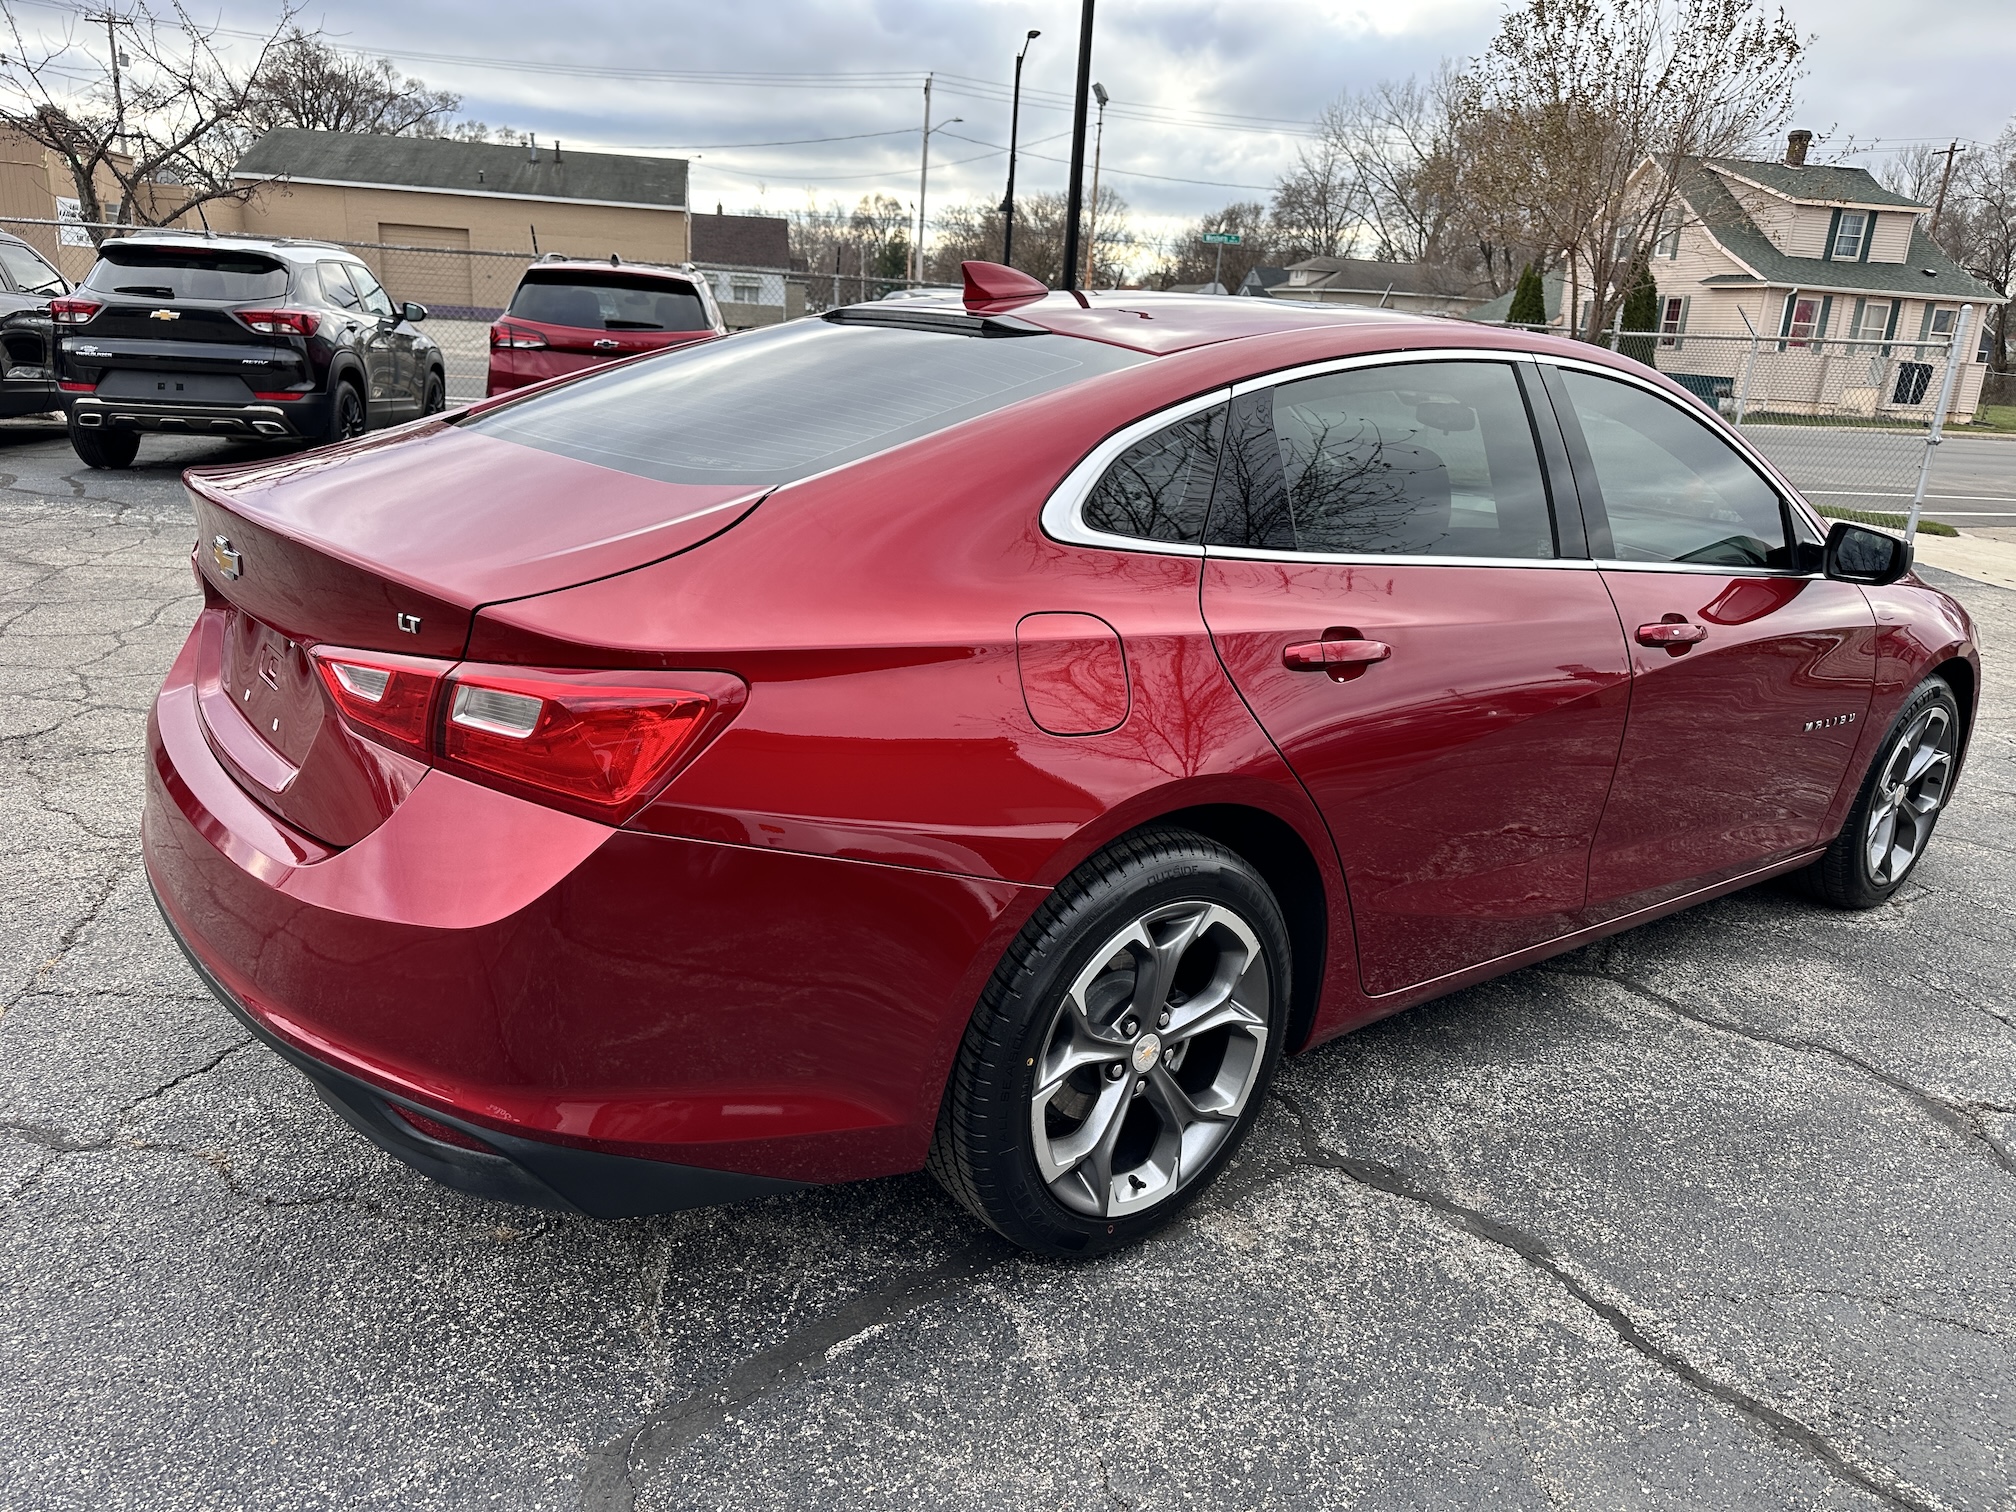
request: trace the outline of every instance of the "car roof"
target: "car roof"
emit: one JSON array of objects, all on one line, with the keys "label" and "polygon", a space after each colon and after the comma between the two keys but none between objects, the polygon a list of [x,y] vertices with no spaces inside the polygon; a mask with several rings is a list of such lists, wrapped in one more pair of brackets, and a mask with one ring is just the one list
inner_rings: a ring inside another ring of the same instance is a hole
[{"label": "car roof", "polygon": [[294,262],[310,262],[327,259],[332,255],[361,262],[356,253],[338,244],[311,239],[254,237],[235,234],[206,235],[202,233],[173,230],[164,232],[141,230],[115,240],[122,242],[196,250],[238,249],[255,252]]},{"label": "car roof", "polygon": [[673,265],[639,261],[613,262],[607,259],[585,258],[566,258],[549,254],[528,266],[524,272],[547,271],[636,273],[677,279],[689,283],[702,276],[690,265]]},{"label": "car roof", "polygon": [[[985,308],[997,318],[1059,334],[1097,340],[1161,355],[1243,338],[1305,331],[1402,326],[1435,332],[1438,343],[1463,323],[1440,317],[1414,315],[1389,308],[1324,305],[1315,302],[1122,290],[1081,294],[1055,293],[1015,305],[1004,301]],[[919,323],[936,315],[963,322],[975,316],[956,293],[890,302],[877,301],[848,306],[827,316],[848,324]]]}]

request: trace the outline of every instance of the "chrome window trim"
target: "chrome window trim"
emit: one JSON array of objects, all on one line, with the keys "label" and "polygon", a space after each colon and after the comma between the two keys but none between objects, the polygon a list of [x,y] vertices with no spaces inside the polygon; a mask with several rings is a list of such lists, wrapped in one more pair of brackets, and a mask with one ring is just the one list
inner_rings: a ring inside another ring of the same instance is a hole
[{"label": "chrome window trim", "polygon": [[1202,544],[1157,541],[1096,530],[1084,524],[1081,511],[1090,493],[1110,465],[1131,446],[1165,428],[1231,399],[1234,390],[1228,385],[1165,407],[1109,435],[1072,469],[1046,500],[1039,517],[1043,532],[1052,539],[1067,544],[1151,554],[1201,558],[1206,553]]},{"label": "chrome window trim", "polygon": [[1527,558],[1408,554],[1285,552],[1262,549],[1212,545],[1205,548],[1208,558],[1274,562],[1366,566],[1422,566],[1592,570],[1605,564],[1586,558]]},{"label": "chrome window trim", "polygon": [[[1609,558],[1516,558],[1299,552],[1150,541],[1093,530],[1082,522],[1082,505],[1106,468],[1133,444],[1160,429],[1230,399],[1286,383],[1353,369],[1432,361],[1525,362],[1579,370],[1636,386],[1700,420],[1669,392],[1639,376],[1602,364],[1556,353],[1497,348],[1439,347],[1357,354],[1305,364],[1252,377],[1166,407],[1112,434],[1072,469],[1044,503],[1040,518],[1045,535],[1063,543],[1161,555],[1346,565],[1477,566],[1527,568],[1600,568],[1604,570],[1782,578],[1821,578],[1824,572],[1802,573],[1777,568],[1627,561]],[[1736,450],[1774,492],[1781,494],[1823,541],[1828,523],[1739,431],[1725,421],[1715,435]]]}]

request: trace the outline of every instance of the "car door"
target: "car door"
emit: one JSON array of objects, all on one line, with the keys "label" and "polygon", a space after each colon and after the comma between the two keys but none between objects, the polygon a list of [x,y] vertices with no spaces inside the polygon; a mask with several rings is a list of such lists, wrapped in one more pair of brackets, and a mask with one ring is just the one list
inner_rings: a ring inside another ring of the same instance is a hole
[{"label": "car door", "polygon": [[1861,588],[1820,576],[1816,533],[1765,476],[1686,402],[1619,376],[1565,364],[1545,368],[1571,454],[1591,549],[1629,637],[1632,668],[1631,708],[1618,771],[1591,856],[1590,899],[1594,918],[1642,908],[1818,845],[1872,697],[1875,662],[1874,616]]},{"label": "car door", "polygon": [[362,333],[363,353],[370,384],[370,407],[374,422],[417,408],[418,401],[409,395],[405,370],[410,364],[410,331],[402,338],[398,314],[388,294],[364,265],[354,262],[346,265],[358,292],[366,324]]},{"label": "car door", "polygon": [[1584,905],[1587,862],[1624,730],[1630,671],[1615,607],[1583,549],[1572,507],[1557,528],[1540,447],[1558,451],[1529,404],[1530,364],[1492,358],[1360,359],[1320,374],[1243,385],[1236,395],[1210,519],[1202,593],[1204,617],[1228,672],[1327,820],[1346,874],[1365,991],[1386,994],[1489,961],[1572,930]]},{"label": "car door", "polygon": [[47,312],[49,299],[69,292],[69,284],[57,271],[25,245],[0,240],[0,404],[8,414],[20,412],[23,405],[41,409],[53,395],[50,346],[53,330]]}]

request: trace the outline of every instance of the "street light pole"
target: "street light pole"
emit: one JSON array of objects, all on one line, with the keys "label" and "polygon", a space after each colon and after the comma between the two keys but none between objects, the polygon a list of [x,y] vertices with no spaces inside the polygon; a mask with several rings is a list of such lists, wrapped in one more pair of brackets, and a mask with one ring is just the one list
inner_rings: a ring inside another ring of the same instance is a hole
[{"label": "street light pole", "polygon": [[924,135],[917,223],[917,235],[913,256],[913,283],[922,284],[925,280],[925,240],[928,224],[926,217],[926,194],[928,178],[929,137],[935,132],[963,122],[963,118],[954,117],[933,128],[928,122],[929,75],[927,75],[926,98],[926,124]]},{"label": "street light pole", "polygon": [[1042,34],[1034,29],[1027,32],[1021,51],[1016,55],[1011,111],[1011,128],[1006,191],[1001,206],[1004,217],[1004,245],[1002,263],[1011,267],[1014,223],[1014,194],[1017,142],[1019,130],[1019,90],[1024,60],[1030,44]]},{"label": "street light pole", "polygon": [[1103,85],[1095,81],[1091,86],[1098,108],[1088,232],[1083,283],[1088,288],[1094,285],[1100,165],[1103,148],[1103,117],[1109,96]]},{"label": "street light pole", "polygon": [[1080,224],[1083,208],[1083,179],[1085,138],[1087,125],[1094,12],[1094,0],[1083,0],[1076,76],[1069,186],[1068,190],[1062,275],[1065,290],[1074,292],[1078,286],[1080,242]]},{"label": "street light pole", "polygon": [[932,129],[930,121],[932,74],[927,72],[923,88],[924,105],[923,128],[920,152],[920,186],[918,208],[917,235],[913,242],[911,283],[920,283],[923,263],[922,246],[925,223],[924,217],[928,170],[929,139]]}]

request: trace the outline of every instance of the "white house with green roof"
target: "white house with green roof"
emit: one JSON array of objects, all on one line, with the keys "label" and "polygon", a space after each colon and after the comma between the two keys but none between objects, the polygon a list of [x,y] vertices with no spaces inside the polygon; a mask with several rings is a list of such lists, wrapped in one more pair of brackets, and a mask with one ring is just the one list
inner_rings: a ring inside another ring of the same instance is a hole
[{"label": "white house with green roof", "polygon": [[[1749,407],[1812,415],[1921,418],[1935,402],[1961,305],[1974,305],[1972,336],[1955,384],[1954,414],[1971,419],[1985,372],[1980,335],[1992,310],[2006,300],[1942,253],[1923,228],[1926,207],[1884,188],[1864,169],[1804,162],[1809,133],[1794,132],[1784,162],[1721,158],[1647,160],[1626,191],[1649,207],[1671,173],[1672,200],[1650,258],[1660,306],[1657,365],[1702,391],[1732,387],[1749,374]],[[1549,323],[1560,325],[1565,279],[1547,279]],[[1473,318],[1503,318],[1503,312],[1486,305]]]}]

